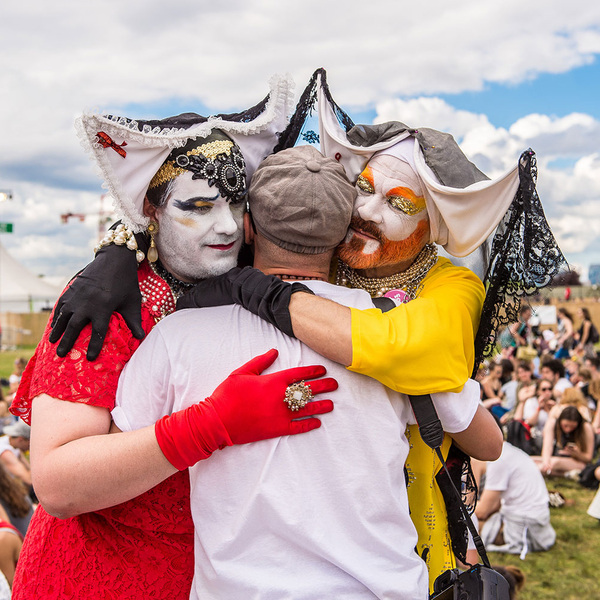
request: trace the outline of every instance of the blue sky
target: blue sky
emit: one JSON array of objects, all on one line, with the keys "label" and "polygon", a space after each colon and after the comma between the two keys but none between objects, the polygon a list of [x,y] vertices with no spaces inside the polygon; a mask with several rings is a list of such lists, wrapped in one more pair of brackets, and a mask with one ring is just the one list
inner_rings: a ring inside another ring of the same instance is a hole
[{"label": "blue sky", "polygon": [[[290,72],[300,93],[315,67],[325,66],[334,98],[358,122],[397,119],[415,127],[428,126],[452,133],[472,160],[492,177],[509,168],[527,146],[536,149],[540,168],[538,189],[551,224],[568,259],[585,276],[589,263],[600,263],[600,37],[600,3],[589,0],[494,1],[484,4],[457,0],[450,5],[440,0],[419,4],[387,0],[368,5],[348,0],[341,12],[337,4],[303,0],[274,3],[268,0],[232,0],[225,5],[199,0],[181,0],[174,9],[156,0],[96,0],[92,7],[75,8],[70,0],[33,1],[24,6],[14,2],[3,8],[0,31],[5,46],[20,49],[0,56],[0,189],[12,189],[15,199],[0,206],[0,220],[14,222],[15,234],[2,234],[1,241],[33,273],[66,277],[87,264],[97,239],[101,184],[75,135],[72,122],[79,113],[94,108],[135,118],[163,117],[188,111],[206,114],[244,109],[265,97],[271,74]],[[74,219],[62,225],[60,215],[68,212],[85,214],[84,223]]]},{"label": "blue sky", "polygon": [[557,74],[542,73],[534,78],[515,85],[488,83],[483,91],[454,94],[443,94],[439,96],[458,109],[479,113],[485,113],[493,124],[498,127],[508,127],[520,118],[534,112],[561,117],[574,112],[586,113],[600,120],[600,62],[596,59],[592,64],[577,68],[565,73]]}]

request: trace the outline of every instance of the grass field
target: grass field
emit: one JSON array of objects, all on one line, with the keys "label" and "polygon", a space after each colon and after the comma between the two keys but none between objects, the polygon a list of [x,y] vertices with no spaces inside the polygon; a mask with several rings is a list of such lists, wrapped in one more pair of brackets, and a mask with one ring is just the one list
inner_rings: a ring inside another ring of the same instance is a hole
[{"label": "grass field", "polygon": [[[547,481],[548,488],[560,491],[567,500],[565,506],[558,508],[551,508],[551,521],[557,533],[557,542],[553,549],[548,552],[528,554],[525,560],[521,561],[518,556],[495,553],[489,553],[490,562],[493,564],[518,566],[527,576],[525,587],[519,597],[520,600],[591,600],[600,599],[600,585],[598,580],[600,553],[600,522],[585,513],[595,493],[582,487],[576,483],[565,479],[552,478]],[[12,371],[14,359],[21,356],[30,359],[35,348],[26,348],[15,351],[0,352],[0,377],[7,378]]]},{"label": "grass field", "polygon": [[[33,354],[35,349],[33,346],[29,348],[24,348],[14,351],[6,351],[0,352],[0,378],[8,379],[13,370],[14,364],[14,360],[19,357],[23,357],[28,360]],[[5,394],[8,393],[8,387],[3,387],[2,389]]]}]

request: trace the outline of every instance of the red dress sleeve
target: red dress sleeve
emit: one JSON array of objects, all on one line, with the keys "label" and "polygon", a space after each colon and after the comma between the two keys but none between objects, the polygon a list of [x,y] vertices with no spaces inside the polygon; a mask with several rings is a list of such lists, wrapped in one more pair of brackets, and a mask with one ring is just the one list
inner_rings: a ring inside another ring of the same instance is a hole
[{"label": "red dress sleeve", "polygon": [[[48,342],[51,330],[52,314],[49,320],[40,343],[26,367],[14,400],[10,408],[11,413],[30,424],[32,400],[43,393],[58,399],[113,409],[119,376],[125,365],[141,342],[132,335],[121,314],[113,313],[103,348],[95,361],[87,361],[86,353],[91,335],[91,324],[87,325],[82,331],[73,347],[65,358],[57,357],[56,350],[57,345]],[[155,299],[150,300],[147,293],[142,300],[142,326],[147,334],[158,320]],[[151,283],[159,286],[161,281],[145,264],[137,271],[142,291]]]}]

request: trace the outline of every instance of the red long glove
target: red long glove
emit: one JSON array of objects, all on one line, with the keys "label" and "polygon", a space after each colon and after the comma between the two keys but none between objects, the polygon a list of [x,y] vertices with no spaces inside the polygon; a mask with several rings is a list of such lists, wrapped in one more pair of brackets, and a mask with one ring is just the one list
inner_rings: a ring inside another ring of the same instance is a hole
[{"label": "red long glove", "polygon": [[[287,385],[325,375],[327,369],[318,365],[288,369],[267,375],[259,375],[273,363],[279,352],[274,349],[256,357],[235,371],[204,401],[160,419],[155,426],[156,438],[162,451],[171,464],[179,470],[183,470],[210,456],[216,450],[229,446],[282,436],[308,432],[321,426],[320,419],[304,417],[331,412],[334,404],[329,400],[313,401],[300,410],[292,412],[284,401]],[[332,391],[338,388],[337,381],[331,377],[310,382],[313,394]]]}]

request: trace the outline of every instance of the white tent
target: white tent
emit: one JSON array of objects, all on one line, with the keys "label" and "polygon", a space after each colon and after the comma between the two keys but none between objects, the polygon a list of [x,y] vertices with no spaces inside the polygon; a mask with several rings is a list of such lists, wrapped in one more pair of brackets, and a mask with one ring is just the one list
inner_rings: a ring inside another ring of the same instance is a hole
[{"label": "white tent", "polygon": [[0,242],[0,312],[13,312],[17,313],[30,312],[36,312],[45,308],[51,308],[54,304],[63,289],[46,282],[29,271],[10,255]]}]

